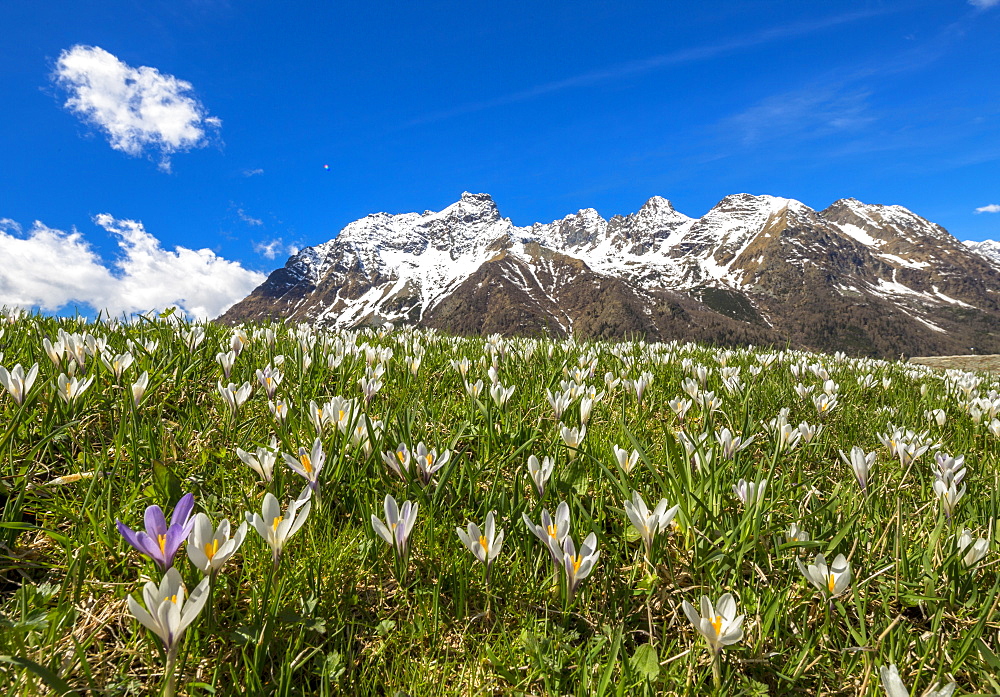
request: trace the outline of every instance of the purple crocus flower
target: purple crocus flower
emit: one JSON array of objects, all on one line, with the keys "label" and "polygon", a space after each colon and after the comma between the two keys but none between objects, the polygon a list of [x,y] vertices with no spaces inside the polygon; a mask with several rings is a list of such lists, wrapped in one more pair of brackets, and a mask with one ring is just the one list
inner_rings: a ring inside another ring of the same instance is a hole
[{"label": "purple crocus flower", "polygon": [[153,560],[162,572],[172,567],[173,560],[183,542],[190,534],[195,523],[191,516],[194,504],[194,493],[188,493],[177,502],[171,515],[171,522],[168,526],[162,509],[157,505],[147,507],[144,518],[146,530],[136,532],[116,518],[116,523],[118,530],[128,543],[140,552]]}]

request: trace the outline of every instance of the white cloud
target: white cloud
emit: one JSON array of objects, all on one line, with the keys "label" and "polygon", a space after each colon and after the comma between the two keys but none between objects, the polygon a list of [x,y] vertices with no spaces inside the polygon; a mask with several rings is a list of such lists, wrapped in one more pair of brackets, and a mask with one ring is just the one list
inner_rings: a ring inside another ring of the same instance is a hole
[{"label": "white cloud", "polygon": [[984,9],[999,5],[1000,4],[1000,0],[969,0],[969,4]]},{"label": "white cloud", "polygon": [[0,256],[5,262],[0,273],[0,305],[36,308],[51,312],[73,303],[85,304],[97,310],[106,310],[113,316],[177,306],[189,316],[196,318],[215,318],[265,280],[265,275],[243,268],[240,263],[224,259],[208,249],[195,250],[179,246],[170,252],[137,221],[116,219],[107,213],[95,217],[95,223],[115,236],[121,255],[110,264],[103,261],[79,231],[63,232],[36,222],[25,237],[13,221],[0,220]]},{"label": "white cloud", "polygon": [[243,170],[243,175],[246,177],[251,177],[264,174],[264,170],[261,168],[256,168],[254,169],[249,169]]},{"label": "white cloud", "polygon": [[237,213],[238,217],[244,222],[252,226],[259,226],[263,225],[263,221],[261,219],[255,218],[246,213],[242,208],[238,208]]},{"label": "white cloud", "polygon": [[278,238],[267,241],[254,243],[254,251],[267,259],[272,260],[276,258],[280,255],[294,255],[298,253],[299,249],[297,245],[284,245],[282,238]]},{"label": "white cloud", "polygon": [[[975,213],[1000,213],[1000,205],[996,204],[990,204],[985,206],[981,207],[975,209]],[[1000,0],[996,1],[1000,3]]]},{"label": "white cloud", "polygon": [[160,151],[160,167],[169,171],[171,154],[208,145],[211,132],[216,132],[221,125],[220,119],[208,115],[202,104],[192,95],[193,89],[190,83],[147,66],[133,68],[99,47],[76,45],[60,54],[53,77],[70,94],[64,106],[84,120],[105,132],[112,148],[137,157],[148,151]]}]

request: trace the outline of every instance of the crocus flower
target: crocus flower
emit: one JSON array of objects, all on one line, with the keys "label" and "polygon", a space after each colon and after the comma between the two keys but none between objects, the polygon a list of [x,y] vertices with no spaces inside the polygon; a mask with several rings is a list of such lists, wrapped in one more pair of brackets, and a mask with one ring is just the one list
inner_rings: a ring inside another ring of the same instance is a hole
[{"label": "crocus flower", "polygon": [[133,616],[161,640],[168,654],[173,654],[178,646],[185,630],[202,610],[208,598],[209,578],[204,578],[185,600],[185,588],[179,572],[174,568],[169,568],[158,586],[154,580],[146,583],[143,592],[145,608],[132,596],[128,595],[128,607]]},{"label": "crocus flower", "polygon": [[382,457],[387,466],[401,478],[405,481],[407,480],[412,456],[410,451],[404,443],[400,443],[398,447],[395,451],[387,451],[383,453]]},{"label": "crocus flower", "polygon": [[439,470],[447,464],[451,456],[451,452],[445,449],[439,458],[436,449],[428,450],[422,441],[417,446],[413,454],[417,467],[418,478],[421,484],[426,487],[433,481],[433,475]]},{"label": "crocus flower", "polygon": [[591,532],[583,542],[578,554],[571,536],[567,535],[563,543],[562,554],[563,567],[566,574],[568,596],[572,598],[580,583],[589,576],[599,559],[600,551],[596,549],[597,545],[597,538],[595,533]]},{"label": "crocus flower", "polygon": [[767,479],[763,479],[759,482],[748,482],[741,478],[738,483],[732,486],[734,493],[744,505],[748,506],[763,500],[763,497],[766,489]]},{"label": "crocus flower", "polygon": [[639,460],[640,456],[639,452],[634,448],[630,454],[627,450],[620,448],[615,444],[613,444],[613,451],[617,461],[622,470],[626,473],[630,473]]},{"label": "crocus flower", "polygon": [[117,529],[130,545],[153,560],[162,572],[172,567],[173,561],[181,545],[191,532],[194,522],[191,518],[194,502],[194,494],[188,493],[179,500],[172,511],[170,526],[167,525],[162,509],[157,505],[147,507],[144,518],[146,531],[134,531],[119,520],[116,520]]},{"label": "crocus flower", "polygon": [[407,501],[400,507],[391,495],[386,495],[384,502],[385,521],[380,520],[376,515],[371,514],[371,520],[374,531],[387,543],[392,547],[398,558],[406,559],[408,551],[408,540],[416,519],[419,504]]},{"label": "crocus flower", "polygon": [[57,392],[59,396],[65,403],[69,404],[73,402],[88,389],[94,380],[93,376],[81,381],[75,376],[71,378],[64,374],[60,374],[57,379]]},{"label": "crocus flower", "polygon": [[248,523],[243,522],[234,535],[230,537],[230,521],[223,519],[217,529],[213,528],[211,521],[205,513],[200,512],[194,516],[194,523],[186,549],[190,561],[206,575],[215,575],[232,555],[237,551],[244,541]]},{"label": "crocus flower", "polygon": [[144,371],[137,381],[131,385],[131,390],[134,406],[138,407],[145,392],[148,386],[149,379],[149,375],[147,371]]},{"label": "crocus flower", "polygon": [[310,499],[312,491],[307,485],[296,499],[290,500],[283,515],[278,501],[269,491],[264,497],[261,514],[246,514],[246,521],[252,525],[271,548],[273,563],[277,567],[284,546],[288,539],[303,525],[311,507]]},{"label": "crocus flower", "polygon": [[99,358],[106,368],[114,375],[116,380],[121,379],[123,372],[129,368],[134,361],[134,355],[127,351],[109,358],[103,352]]},{"label": "crocus flower", "polygon": [[574,458],[586,435],[587,429],[586,425],[582,425],[578,428],[571,428],[563,425],[560,430],[560,434],[569,451],[570,460]]},{"label": "crocus flower", "polygon": [[951,518],[954,510],[966,491],[966,486],[963,484],[960,490],[954,480],[949,485],[940,479],[936,479],[933,486],[934,491],[941,502],[942,508],[948,518]]},{"label": "crocus flower", "polygon": [[496,532],[494,514],[492,510],[487,516],[482,530],[474,522],[469,522],[467,531],[459,527],[455,530],[463,543],[477,559],[489,568],[501,549],[504,537],[504,530]]},{"label": "crocus flower", "polygon": [[544,457],[541,463],[535,455],[530,455],[527,464],[528,470],[539,498],[542,498],[547,483],[553,471],[555,462],[553,458],[549,456]]},{"label": "crocus flower", "polygon": [[796,524],[792,522],[786,535],[786,544],[794,544],[808,542],[810,538],[809,533],[802,529]]},{"label": "crocus flower", "polygon": [[719,446],[721,455],[723,459],[730,459],[734,458],[736,454],[750,446],[757,436],[751,436],[745,439],[740,436],[734,436],[727,427],[723,427],[722,430],[715,433],[715,438]]},{"label": "crocus flower", "polygon": [[287,465],[294,471],[305,479],[313,492],[318,494],[319,484],[317,477],[324,467],[326,456],[323,450],[321,440],[317,437],[314,441],[311,451],[299,446],[297,458],[285,453],[281,454]]},{"label": "crocus flower", "polygon": [[675,516],[679,509],[679,504],[667,510],[668,501],[664,498],[660,500],[651,513],[641,495],[633,490],[631,501],[626,501],[624,507],[627,515],[633,526],[640,535],[644,542],[647,558],[650,557],[655,534],[666,529]]},{"label": "crocus flower", "polygon": [[839,554],[828,568],[824,555],[820,553],[815,556],[813,564],[805,565],[797,558],[796,563],[804,576],[810,582],[828,598],[836,597],[849,588],[852,574],[850,564],[846,559],[843,554]]},{"label": "crocus flower", "polygon": [[25,374],[23,367],[17,363],[9,373],[4,367],[0,367],[0,381],[11,396],[14,401],[20,406],[23,402],[25,397],[30,390],[37,376],[39,366],[36,362],[29,371]]},{"label": "crocus flower", "polygon": [[283,376],[280,370],[276,370],[271,365],[267,365],[263,370],[257,369],[256,374],[258,380],[265,392],[269,400],[273,400],[278,386],[282,382]]},{"label": "crocus flower", "polygon": [[[910,697],[910,691],[901,680],[897,668],[894,663],[889,665],[880,667],[879,672],[883,688],[887,697]],[[954,681],[944,686],[935,685],[934,689],[929,690],[923,693],[923,697],[950,697],[958,686]]]},{"label": "crocus flower", "polygon": [[271,482],[273,478],[273,470],[277,455],[275,451],[276,445],[276,441],[272,439],[271,448],[258,447],[255,453],[253,454],[236,447],[236,453],[239,458],[252,469],[260,475],[265,482]]},{"label": "crocus flower", "polygon": [[876,457],[876,452],[866,453],[860,446],[854,446],[851,450],[849,458],[843,451],[838,451],[843,462],[852,468],[862,492],[867,490],[868,477],[871,466],[873,465]]},{"label": "crocus flower", "polygon": [[957,539],[957,544],[959,553],[965,552],[963,558],[963,562],[967,567],[971,567],[978,563],[987,553],[989,545],[989,541],[983,538],[979,538],[974,541],[968,531],[963,528]]},{"label": "crocus flower", "polygon": [[236,413],[239,407],[243,405],[251,395],[252,387],[249,382],[244,382],[241,386],[237,387],[234,383],[229,383],[224,387],[220,380],[217,384],[217,389],[220,395],[232,414]]},{"label": "crocus flower", "polygon": [[527,513],[522,513],[522,518],[527,526],[546,547],[550,554],[554,564],[559,564],[562,558],[562,545],[569,533],[570,525],[570,514],[568,502],[562,501],[557,508],[555,516],[551,516],[547,510],[543,510],[541,516],[541,524],[537,525],[528,517]]},{"label": "crocus flower", "polygon": [[738,642],[743,638],[742,623],[745,615],[736,615],[737,605],[731,593],[725,593],[714,606],[707,596],[701,596],[700,602],[701,610],[700,615],[686,599],[682,603],[682,609],[695,628],[708,642],[711,653],[715,656],[721,653],[724,647]]}]

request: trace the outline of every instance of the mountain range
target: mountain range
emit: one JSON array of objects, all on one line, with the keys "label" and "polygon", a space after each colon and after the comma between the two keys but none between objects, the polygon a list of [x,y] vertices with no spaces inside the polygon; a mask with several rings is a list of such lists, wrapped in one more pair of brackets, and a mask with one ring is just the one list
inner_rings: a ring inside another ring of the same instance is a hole
[{"label": "mountain range", "polygon": [[653,197],[636,213],[604,219],[593,209],[584,209],[554,222],[521,227],[502,217],[490,195],[469,193],[439,212],[370,215],[346,225],[332,240],[301,250],[250,294],[218,319],[225,323],[273,319],[337,328],[402,322],[464,334],[488,334],[696,340],[725,345],[764,344],[883,357],[1000,352],[1000,243],[962,243],[941,227],[900,206],[866,204],[851,198],[839,200],[820,212],[792,199],[744,194],[728,195],[699,219],[685,216],[662,197]]}]

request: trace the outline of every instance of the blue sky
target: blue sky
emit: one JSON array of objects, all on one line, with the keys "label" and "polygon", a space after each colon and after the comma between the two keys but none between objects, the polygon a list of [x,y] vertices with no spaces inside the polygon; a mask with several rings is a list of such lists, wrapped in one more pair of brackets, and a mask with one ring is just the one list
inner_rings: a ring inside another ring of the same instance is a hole
[{"label": "blue sky", "polygon": [[672,2],[375,3],[179,0],[138,2],[9,0],[0,5],[4,42],[0,81],[5,100],[0,116],[0,251],[9,261],[0,271],[0,303],[53,308],[80,302],[126,311],[178,303],[194,314],[211,315],[242,296],[298,247],[327,241],[348,222],[370,213],[439,210],[466,190],[492,193],[502,213],[520,225],[550,221],[587,206],[607,217],[636,211],[651,195],[663,195],[685,214],[699,217],[727,194],[745,192],[792,197],[820,210],[841,197],[906,206],[965,239],[1000,238],[1000,0],[806,3],[799,0]]}]

